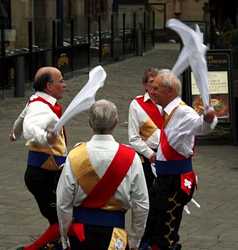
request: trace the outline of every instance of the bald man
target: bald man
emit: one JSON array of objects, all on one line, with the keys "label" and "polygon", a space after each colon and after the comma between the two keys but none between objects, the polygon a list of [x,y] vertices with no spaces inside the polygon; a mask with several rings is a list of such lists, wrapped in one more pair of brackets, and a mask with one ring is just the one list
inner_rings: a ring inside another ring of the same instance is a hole
[{"label": "bald man", "polygon": [[[38,94],[42,95],[38,92],[44,92],[51,96],[57,100],[62,98],[65,86],[65,84],[61,73],[57,68],[53,67],[42,67],[37,71],[35,76],[34,79],[33,87],[36,93],[29,99],[34,98]],[[28,102],[26,106],[15,121],[9,136],[10,141],[14,141],[18,139],[22,134],[23,126],[23,121],[27,110],[28,104]],[[58,85],[54,85],[52,84],[47,86],[47,82],[49,83],[55,80],[58,81]]]},{"label": "bald man", "polygon": [[25,183],[28,189],[33,195],[39,207],[41,213],[48,221],[50,225],[47,229],[36,241],[29,245],[18,249],[32,250],[39,249],[47,243],[58,238],[59,234],[58,222],[56,208],[56,189],[61,170],[61,166],[65,161],[67,152],[63,128],[58,135],[53,135],[50,131],[62,115],[62,107],[56,102],[62,98],[66,87],[62,74],[57,68],[51,67],[42,67],[37,72],[35,76],[33,85],[35,92],[30,98],[25,108],[14,124],[13,130],[10,136],[10,140],[15,140],[22,132],[21,128],[23,128],[23,135],[27,142],[26,144],[29,149],[27,163],[27,168],[25,174]]}]

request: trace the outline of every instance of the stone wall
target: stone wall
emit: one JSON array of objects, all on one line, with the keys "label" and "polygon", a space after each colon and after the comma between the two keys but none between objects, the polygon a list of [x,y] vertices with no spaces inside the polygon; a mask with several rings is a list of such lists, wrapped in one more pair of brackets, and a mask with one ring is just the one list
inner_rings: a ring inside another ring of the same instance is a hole
[{"label": "stone wall", "polygon": [[28,29],[27,20],[28,22],[30,15],[31,17],[31,0],[12,0],[11,3],[12,30],[16,30],[16,39],[14,45],[17,48],[28,47]]},{"label": "stone wall", "polygon": [[166,4],[166,15],[167,19],[175,17],[177,17],[183,20],[189,20],[202,21],[203,19],[203,9],[204,3],[208,2],[208,0],[149,0],[148,3],[153,5],[160,4]]},{"label": "stone wall", "polygon": [[[33,40],[35,45],[43,47],[49,47],[52,43],[52,20],[54,20],[56,16],[56,0],[11,0],[12,29],[16,30],[16,40],[14,43],[15,47],[19,48],[28,46],[28,27],[27,23],[29,20],[33,20],[34,34]],[[203,21],[203,7],[205,2],[209,0],[149,0],[148,4],[166,4],[166,11],[165,15],[167,19],[171,18],[175,16],[183,20]],[[80,35],[87,32],[87,17],[85,17],[85,0],[71,0],[71,10],[69,7],[68,0],[65,0],[65,6],[64,11],[66,20],[69,13],[75,18],[75,34]],[[143,12],[144,8],[143,6],[127,5],[120,5],[119,9],[120,15],[126,12],[128,17],[130,12]],[[110,30],[110,20],[112,0],[108,0],[108,17],[102,19],[102,30]],[[163,14],[161,9],[157,22],[160,29],[163,25]],[[97,20],[92,21],[92,32],[97,30]],[[66,36],[68,37],[70,25],[65,25]],[[126,23],[131,27],[132,18]],[[122,18],[119,18],[119,23],[122,24]],[[136,21],[141,22],[144,21],[138,18]]]}]

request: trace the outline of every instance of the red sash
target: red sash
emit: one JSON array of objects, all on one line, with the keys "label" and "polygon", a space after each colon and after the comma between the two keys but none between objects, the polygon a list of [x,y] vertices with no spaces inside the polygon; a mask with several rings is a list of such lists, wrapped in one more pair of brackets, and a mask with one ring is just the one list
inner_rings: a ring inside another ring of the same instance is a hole
[{"label": "red sash", "polygon": [[135,98],[135,99],[142,108],[148,115],[155,124],[159,129],[162,127],[163,123],[163,117],[162,117],[160,112],[156,105],[150,100],[150,99],[145,102],[144,101],[144,96],[140,97]]},{"label": "red sash", "polygon": [[33,99],[34,100],[30,100],[29,99],[28,104],[39,101],[40,102],[42,102],[48,105],[50,108],[58,117],[59,119],[62,115],[62,107],[61,105],[57,103],[54,105],[53,105],[47,101],[43,98],[39,96]]},{"label": "red sash", "polygon": [[[168,141],[167,137],[163,128],[161,129],[160,140],[160,144],[162,152],[166,160],[181,160],[186,159],[183,155],[179,154],[176,150],[171,147]],[[182,190],[183,191],[188,195],[190,195],[194,188],[194,185],[196,188],[196,176],[194,172],[193,171],[189,171],[191,172],[184,173],[180,175],[180,186]]]},{"label": "red sash", "polygon": [[127,173],[133,161],[135,155],[135,151],[127,146],[122,144],[120,144],[117,152],[115,156],[110,165],[100,180],[94,187],[87,197],[82,203],[81,206],[91,208],[100,208],[104,206],[109,200],[115,192]]},{"label": "red sash", "polygon": [[179,154],[169,143],[167,137],[163,128],[161,128],[160,132],[160,146],[163,154],[167,161],[168,160],[181,160],[186,159],[183,155]]},{"label": "red sash", "polygon": [[[54,104],[56,105],[53,105],[47,101],[43,98],[39,96],[33,99],[34,100],[29,100],[28,102],[28,106],[31,103],[39,101],[40,102],[42,102],[48,105],[50,108],[57,116],[59,119],[62,115],[62,106],[60,104],[56,103]],[[65,128],[63,125],[63,132],[65,140],[65,144],[67,145],[67,137]]]}]

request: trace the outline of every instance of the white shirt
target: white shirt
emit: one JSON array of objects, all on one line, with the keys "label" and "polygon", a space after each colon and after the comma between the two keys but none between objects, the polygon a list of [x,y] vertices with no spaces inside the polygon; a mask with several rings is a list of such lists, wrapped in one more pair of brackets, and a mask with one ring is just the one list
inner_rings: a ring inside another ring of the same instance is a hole
[{"label": "white shirt", "polygon": [[[122,182],[119,186],[114,196],[116,199],[120,200],[123,205],[125,210],[132,209],[132,218],[131,222],[132,224],[133,236],[129,238],[130,247],[138,247],[145,228],[149,206],[149,202],[147,189],[142,166],[139,156],[136,154],[132,164]],[[67,232],[72,219],[73,206],[79,206],[86,197],[86,194],[78,184],[76,178],[72,172],[69,159],[67,157],[66,162],[57,187],[57,208],[63,248],[67,248]],[[98,176],[102,177],[115,155],[118,149],[119,145],[111,135],[94,135],[86,144],[90,162],[95,169]]]},{"label": "white shirt", "polygon": [[23,121],[27,111],[27,104],[25,107],[19,115],[15,121],[13,125],[12,130],[14,136],[16,140],[19,139],[22,134],[23,130]]},{"label": "white shirt", "polygon": [[[28,141],[27,144],[30,142],[34,142],[38,144],[45,145],[47,145],[47,129],[52,128],[53,128],[54,125],[59,119],[56,114],[52,111],[48,105],[42,102],[33,102],[29,104],[31,105],[27,105],[24,112],[25,118],[24,116],[23,127],[23,134],[24,138]],[[51,104],[54,106],[57,100],[53,97],[43,92],[37,92],[29,98],[31,99],[29,100],[34,100],[32,99],[39,97],[38,96],[43,98]]]},{"label": "white shirt", "polygon": [[[196,135],[203,135],[208,133],[213,130],[217,123],[217,118],[216,116],[211,124],[204,122],[203,115],[199,116],[195,110],[189,106],[185,105],[180,105],[181,101],[181,97],[177,97],[166,106],[163,111],[169,116],[173,110],[177,107],[171,118],[165,128],[165,133],[167,136],[169,144],[179,153],[187,158],[193,155],[194,140]],[[166,160],[161,150],[160,145],[157,152],[157,160]]]},{"label": "white shirt", "polygon": [[[155,152],[151,149],[157,149],[159,144],[160,136],[160,129],[155,130],[155,131],[146,141],[141,138],[140,133],[140,128],[149,118],[148,114],[147,114],[135,99],[131,102],[129,109],[128,126],[128,132],[129,142],[132,147],[139,153],[146,157],[146,158],[150,158],[154,153]],[[146,92],[144,96],[144,102],[148,101],[150,98],[149,94]],[[161,110],[161,106],[157,105],[158,109]]]}]

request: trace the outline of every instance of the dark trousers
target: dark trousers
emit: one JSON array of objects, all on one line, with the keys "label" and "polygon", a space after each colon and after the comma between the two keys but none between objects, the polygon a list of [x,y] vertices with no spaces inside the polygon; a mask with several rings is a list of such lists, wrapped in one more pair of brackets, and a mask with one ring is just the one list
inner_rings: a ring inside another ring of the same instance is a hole
[{"label": "dark trousers", "polygon": [[32,193],[36,200],[40,210],[41,214],[48,220],[50,224],[58,223],[57,213],[56,206],[56,190],[61,171],[50,171],[43,169],[30,166],[28,166],[25,173],[25,183],[29,191]]},{"label": "dark trousers", "polygon": [[156,244],[160,250],[167,250],[172,249],[177,244],[179,240],[179,236],[178,232],[182,218],[183,209],[186,204],[191,200],[194,189],[193,186],[190,196],[181,190],[180,185],[180,175],[167,175],[165,176],[159,176],[155,181],[153,186],[151,190],[150,199],[150,208],[147,222],[146,229],[143,240],[148,241],[150,245]]},{"label": "dark trousers", "polygon": [[143,156],[140,157],[142,157],[142,161],[143,169],[145,177],[148,190],[150,191],[151,187],[152,188],[154,180],[155,180],[155,177],[152,171],[151,164],[149,160]]},{"label": "dark trousers", "polygon": [[[111,240],[113,229],[113,227],[96,226],[90,225],[85,225],[85,240],[82,242],[78,241],[75,237],[70,237],[71,250],[107,250],[109,246]],[[128,245],[126,249],[128,249],[129,250]]]},{"label": "dark trousers", "polygon": [[[142,164],[145,177],[148,191],[149,195],[149,199],[151,203],[151,191],[153,184],[155,180],[155,177],[152,171],[151,164],[149,160],[145,157],[141,155],[140,155],[142,160]],[[144,237],[146,236],[144,235],[140,244],[141,249],[144,249],[143,245],[146,243],[146,246],[148,240]],[[144,248],[146,249],[148,247]]]}]

